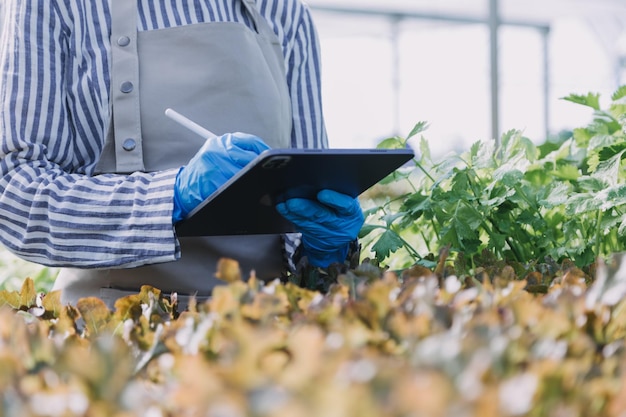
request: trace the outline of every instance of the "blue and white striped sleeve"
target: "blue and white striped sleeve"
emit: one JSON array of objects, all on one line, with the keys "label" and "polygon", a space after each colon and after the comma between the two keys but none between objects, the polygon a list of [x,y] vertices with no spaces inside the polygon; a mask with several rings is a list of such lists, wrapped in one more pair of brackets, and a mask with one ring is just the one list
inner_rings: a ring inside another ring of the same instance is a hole
[{"label": "blue and white striped sleeve", "polygon": [[[65,3],[54,0],[1,0],[8,17],[2,30],[0,55],[0,243],[23,259],[51,266],[67,266],[91,268],[127,267],[174,260],[181,255],[171,222],[172,198],[175,170],[152,173],[90,176],[89,172],[96,162],[104,141],[102,132],[108,122],[106,98],[102,98],[104,70],[66,64],[70,53],[67,16],[72,12],[61,7]],[[97,42],[102,40],[88,34],[80,39]],[[97,53],[101,45],[89,46],[85,49]],[[79,28],[91,30],[83,21]]]},{"label": "blue and white striped sleeve", "polygon": [[303,5],[298,20],[294,22],[294,30],[291,47],[287,54],[287,79],[292,101],[293,121],[292,146],[300,148],[328,148],[328,142],[322,110],[321,83],[321,68],[319,38],[308,6]]}]

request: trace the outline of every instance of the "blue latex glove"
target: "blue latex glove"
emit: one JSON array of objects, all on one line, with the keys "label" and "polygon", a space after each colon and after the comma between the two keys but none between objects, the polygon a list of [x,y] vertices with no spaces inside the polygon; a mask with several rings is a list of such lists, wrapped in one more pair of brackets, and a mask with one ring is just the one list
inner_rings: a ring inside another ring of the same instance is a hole
[{"label": "blue latex glove", "polygon": [[317,195],[317,201],[299,198],[290,199],[283,203],[277,204],[276,209],[288,220],[295,224],[297,230],[302,233],[302,242],[304,250],[311,265],[321,267],[326,267],[335,262],[343,262],[346,258],[350,244],[357,236],[364,222],[364,215],[357,199],[331,190],[322,190]]},{"label": "blue latex glove", "polygon": [[207,139],[205,143],[187,165],[181,168],[177,174],[174,191],[174,208],[172,216],[174,224],[183,219],[206,198],[215,191],[229,179],[262,152],[270,148],[258,137],[251,135],[237,132]]}]

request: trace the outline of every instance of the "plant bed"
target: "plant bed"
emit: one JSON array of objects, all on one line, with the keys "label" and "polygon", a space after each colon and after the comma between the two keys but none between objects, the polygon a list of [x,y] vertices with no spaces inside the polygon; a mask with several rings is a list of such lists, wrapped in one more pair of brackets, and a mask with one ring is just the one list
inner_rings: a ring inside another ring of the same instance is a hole
[{"label": "plant bed", "polygon": [[[143,287],[140,293],[120,299],[112,312],[97,298],[80,299],[75,306],[60,304],[58,291],[39,295],[28,278],[20,292],[0,291],[0,415],[39,416],[404,416],[515,416],[519,415],[618,416],[625,411],[626,319],[626,272],[622,257],[615,257],[609,265],[600,264],[593,276],[567,262],[549,274],[519,277],[508,264],[487,265],[478,276],[460,278],[449,268],[446,276],[421,266],[394,273],[366,262],[338,276],[325,294],[288,283],[262,283],[253,276],[246,282],[224,276],[230,282],[216,289],[211,300],[178,315],[174,304],[156,288]],[[547,289],[536,293],[528,291],[530,281],[539,279]]]}]

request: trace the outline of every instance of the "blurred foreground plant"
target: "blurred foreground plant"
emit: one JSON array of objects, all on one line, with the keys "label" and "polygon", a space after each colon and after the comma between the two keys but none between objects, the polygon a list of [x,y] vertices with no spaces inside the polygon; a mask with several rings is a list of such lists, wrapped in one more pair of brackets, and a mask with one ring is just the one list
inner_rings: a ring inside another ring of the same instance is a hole
[{"label": "blurred foreground plant", "polygon": [[[341,275],[325,294],[288,283],[232,280],[215,289],[212,299],[178,315],[175,297],[149,287],[118,301],[112,312],[97,298],[80,299],[76,306],[59,304],[59,293],[37,294],[32,281],[26,279],[20,292],[0,291],[0,416],[8,416],[268,416],[344,416],[399,417],[408,415],[505,417],[510,416],[577,415],[618,416],[625,411],[626,315],[626,269],[623,258],[615,258],[611,264],[599,266],[596,278],[566,262],[551,274],[517,276],[509,264],[482,264],[482,272],[473,278],[447,271],[447,276],[419,265],[396,274],[366,263]],[[546,295],[528,291],[537,280],[546,284]]]}]

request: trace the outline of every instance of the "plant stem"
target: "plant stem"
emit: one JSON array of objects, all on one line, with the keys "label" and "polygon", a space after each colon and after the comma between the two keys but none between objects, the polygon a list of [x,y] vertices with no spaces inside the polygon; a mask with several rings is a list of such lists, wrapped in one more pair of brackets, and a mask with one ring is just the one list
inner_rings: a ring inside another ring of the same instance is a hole
[{"label": "plant stem", "polygon": [[594,254],[597,259],[600,255],[601,249],[601,235],[602,230],[601,223],[603,215],[603,211],[600,209],[598,209],[597,214],[596,235],[596,241]]},{"label": "plant stem", "polygon": [[412,245],[403,238],[396,232],[396,233],[400,239],[402,241],[405,248],[414,259],[420,260],[424,258],[412,247]]},{"label": "plant stem", "polygon": [[437,181],[430,175],[430,174],[422,165],[420,162],[416,161],[415,162],[416,166],[434,183]]}]

